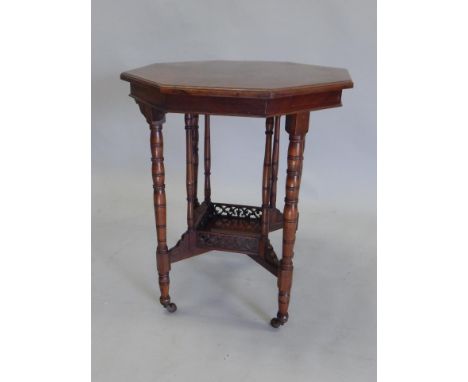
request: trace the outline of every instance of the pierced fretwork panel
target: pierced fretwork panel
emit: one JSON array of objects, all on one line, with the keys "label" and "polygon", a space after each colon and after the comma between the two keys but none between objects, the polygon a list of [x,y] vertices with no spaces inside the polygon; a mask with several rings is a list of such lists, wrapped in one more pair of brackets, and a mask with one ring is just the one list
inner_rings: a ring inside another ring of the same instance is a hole
[{"label": "pierced fretwork panel", "polygon": [[257,238],[251,237],[240,237],[224,235],[220,235],[215,233],[201,232],[197,232],[197,245],[201,247],[206,247],[216,249],[222,249],[248,253],[257,253],[258,249],[259,242]]},{"label": "pierced fretwork panel", "polygon": [[211,212],[214,216],[218,216],[235,218],[252,219],[261,219],[262,213],[261,208],[257,207],[248,206],[244,206],[230,205],[228,204],[212,203],[213,208]]}]

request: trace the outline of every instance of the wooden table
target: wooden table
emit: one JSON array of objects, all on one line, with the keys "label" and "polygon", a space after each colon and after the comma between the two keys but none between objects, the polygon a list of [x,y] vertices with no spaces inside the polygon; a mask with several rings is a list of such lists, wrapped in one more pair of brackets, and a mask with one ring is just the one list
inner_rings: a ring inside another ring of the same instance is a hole
[{"label": "wooden table", "polygon": [[[152,159],[152,172],[157,238],[156,258],[161,295],[160,302],[170,313],[178,309],[169,296],[169,273],[172,263],[214,250],[227,251],[246,254],[278,278],[278,315],[270,321],[275,329],[287,322],[293,271],[293,261],[295,238],[298,225],[298,200],[301,178],[305,137],[308,130],[310,111],[341,106],[342,89],[353,88],[353,83],[346,69],[281,62],[237,61],[203,61],[199,62],[159,63],[121,73],[121,79],[130,82],[131,93],[150,127],[150,139]],[[257,117],[266,117],[266,137],[262,184],[262,207],[229,204],[211,201],[210,170],[211,161],[210,148],[210,115],[223,115]],[[166,237],[166,203],[162,129],[166,113],[185,113],[186,148],[187,230],[173,248],[168,249]],[[280,133],[280,117],[286,115],[286,132],[290,135],[287,157],[286,195],[282,212],[276,206],[276,196]],[[204,114],[204,197],[202,202],[197,198],[199,157],[198,151],[200,114]],[[268,238],[269,232],[283,228],[282,256],[279,260]]]}]

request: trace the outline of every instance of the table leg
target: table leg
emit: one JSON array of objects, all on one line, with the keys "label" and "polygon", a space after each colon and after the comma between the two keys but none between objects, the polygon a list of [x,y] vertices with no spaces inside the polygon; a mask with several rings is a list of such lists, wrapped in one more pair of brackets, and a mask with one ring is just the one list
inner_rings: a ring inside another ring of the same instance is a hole
[{"label": "table leg", "polygon": [[205,171],[204,173],[205,177],[204,192],[204,199],[206,203],[211,203],[211,186],[210,182],[211,168],[211,160],[210,127],[210,115],[206,114],[205,117],[204,143],[204,163]]},{"label": "table leg", "polygon": [[198,172],[199,156],[198,151],[199,153],[199,127],[198,123],[199,119],[199,115],[194,113],[194,124],[192,132],[193,132],[193,137],[192,142],[193,146],[193,150],[194,184],[194,206],[195,208],[199,206],[198,195],[197,197],[198,191]]},{"label": "table leg", "polygon": [[193,151],[194,143],[194,132],[196,124],[196,119],[195,114],[185,114],[186,143],[186,178],[187,200],[187,222],[189,235],[192,235],[194,231],[194,215],[195,193],[195,177],[194,154],[194,149]]},{"label": "table leg", "polygon": [[165,183],[165,173],[163,151],[163,142],[162,127],[165,120],[165,114],[143,103],[139,103],[140,109],[147,121],[150,127],[150,141],[152,166],[153,196],[155,214],[157,237],[158,241],[156,255],[160,292],[161,292],[160,303],[171,313],[176,311],[177,307],[171,300],[169,293],[169,286],[170,282],[169,278],[170,264],[166,234],[166,206]]},{"label": "table leg", "polygon": [[262,191],[262,205],[261,228],[261,236],[259,252],[262,257],[265,255],[268,242],[269,222],[269,207],[271,191],[271,170],[272,164],[271,162],[272,156],[271,152],[272,148],[272,139],[274,118],[269,116],[266,120],[266,128],[265,133],[266,137],[265,142],[265,148],[263,172]]},{"label": "table leg", "polygon": [[289,142],[287,164],[286,193],[283,215],[283,234],[282,257],[280,264],[278,275],[278,281],[279,295],[278,300],[279,306],[279,310],[276,318],[271,319],[271,325],[276,328],[287,322],[289,316],[288,311],[292,283],[294,247],[298,217],[298,202],[302,168],[305,137],[308,130],[309,118],[309,112],[287,115],[286,120],[286,130],[289,134]]},{"label": "table leg", "polygon": [[276,208],[277,181],[278,173],[279,152],[280,140],[280,116],[276,116],[274,123],[274,128],[273,151],[272,161],[271,180],[271,187],[270,204],[270,208]]}]

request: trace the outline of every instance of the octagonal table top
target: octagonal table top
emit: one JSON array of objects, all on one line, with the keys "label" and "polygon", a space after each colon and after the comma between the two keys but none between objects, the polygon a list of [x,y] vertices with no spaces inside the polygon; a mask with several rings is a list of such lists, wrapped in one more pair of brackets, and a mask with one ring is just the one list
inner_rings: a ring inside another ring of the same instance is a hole
[{"label": "octagonal table top", "polygon": [[224,97],[243,97],[269,99],[311,93],[316,93],[340,90],[353,87],[353,83],[349,74],[346,69],[286,62],[264,61],[193,61],[189,62],[157,63],[121,73],[121,79],[134,83],[155,88],[162,94],[179,94]]}]

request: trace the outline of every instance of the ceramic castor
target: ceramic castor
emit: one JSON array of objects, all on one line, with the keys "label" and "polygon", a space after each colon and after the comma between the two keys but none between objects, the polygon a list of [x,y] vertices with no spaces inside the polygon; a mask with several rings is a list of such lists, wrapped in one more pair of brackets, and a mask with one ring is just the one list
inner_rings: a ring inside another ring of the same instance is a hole
[{"label": "ceramic castor", "polygon": [[170,303],[164,306],[167,310],[170,313],[174,313],[177,309],[177,307],[175,303]]},{"label": "ceramic castor", "polygon": [[277,316],[277,317],[271,319],[270,323],[272,327],[277,328],[281,327],[280,326],[285,324],[288,320],[288,314],[284,315],[281,315],[279,312]]}]

